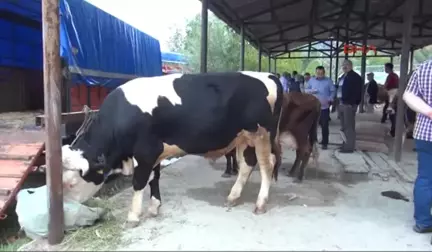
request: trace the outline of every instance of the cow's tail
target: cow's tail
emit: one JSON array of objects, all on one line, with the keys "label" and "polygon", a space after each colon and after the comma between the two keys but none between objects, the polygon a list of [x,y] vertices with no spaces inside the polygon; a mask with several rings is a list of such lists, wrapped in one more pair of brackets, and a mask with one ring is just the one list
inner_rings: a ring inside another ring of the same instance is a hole
[{"label": "cow's tail", "polygon": [[283,89],[280,81],[277,77],[272,75],[272,76],[268,77],[275,82],[277,91],[276,94],[276,99],[274,105],[273,115],[274,123],[270,138],[272,142],[272,152],[275,157],[273,170],[272,177],[276,182],[278,178],[278,171],[281,164],[282,155],[281,150],[281,146],[279,140],[279,134],[280,136],[279,127],[280,121],[282,114],[282,110],[284,99]]},{"label": "cow's tail", "polygon": [[312,149],[312,158],[316,168],[318,168],[319,150],[317,145],[318,143],[318,128],[320,117],[320,104],[317,111],[316,109],[317,116],[314,116],[314,119],[311,127],[309,131],[309,143]]}]

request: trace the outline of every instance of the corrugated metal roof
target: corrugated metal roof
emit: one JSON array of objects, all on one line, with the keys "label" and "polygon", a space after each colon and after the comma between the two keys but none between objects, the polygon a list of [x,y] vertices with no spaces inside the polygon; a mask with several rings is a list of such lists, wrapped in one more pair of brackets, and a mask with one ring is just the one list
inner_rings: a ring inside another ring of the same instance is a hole
[{"label": "corrugated metal roof", "polygon": [[[260,43],[264,51],[274,53],[292,49],[309,43],[309,40],[314,41],[320,40],[324,41],[335,35],[338,27],[340,31],[340,41],[345,41],[346,34],[358,42],[362,40],[365,0],[238,0],[234,1],[222,0],[209,0],[209,9],[218,17],[239,32],[242,21],[245,25],[245,34],[248,40],[256,46]],[[404,6],[404,0],[370,0],[369,15],[369,33],[368,44],[395,54],[400,54],[400,49],[402,45],[402,33]],[[412,33],[412,47],[417,49],[432,43],[432,1],[426,0],[405,0],[415,5],[414,22]],[[346,30],[346,22],[350,24]],[[309,36],[310,30],[313,37]]]}]

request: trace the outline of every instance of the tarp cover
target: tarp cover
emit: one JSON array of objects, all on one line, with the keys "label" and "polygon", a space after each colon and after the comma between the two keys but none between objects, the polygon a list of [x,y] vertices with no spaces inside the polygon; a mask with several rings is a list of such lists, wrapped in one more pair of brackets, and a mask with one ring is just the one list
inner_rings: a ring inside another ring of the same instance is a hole
[{"label": "tarp cover", "polygon": [[[162,65],[159,41],[83,0],[60,0],[60,10],[61,16],[60,53],[68,62],[72,75],[73,83],[84,83],[88,85],[99,85],[115,87],[129,79],[139,76],[153,76],[162,75]],[[0,60],[0,66],[7,66],[37,69],[42,69],[42,43],[41,20],[41,0],[2,0],[0,4]]]}]

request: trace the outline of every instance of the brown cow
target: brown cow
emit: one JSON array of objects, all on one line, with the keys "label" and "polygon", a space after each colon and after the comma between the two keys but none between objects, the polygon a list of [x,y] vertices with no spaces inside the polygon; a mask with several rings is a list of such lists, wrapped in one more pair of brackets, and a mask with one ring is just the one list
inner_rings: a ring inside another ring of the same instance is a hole
[{"label": "brown cow", "polygon": [[[321,109],[321,105],[318,99],[313,95],[298,92],[294,92],[284,94],[284,99],[280,124],[279,127],[281,143],[288,145],[291,149],[296,150],[296,158],[294,163],[287,175],[293,176],[297,170],[297,176],[294,182],[301,182],[304,177],[304,170],[308,163],[311,153],[316,166],[318,165],[318,157],[319,155],[317,145],[317,131]],[[237,172],[235,156],[235,149],[225,156],[227,160],[226,170],[221,177],[229,177]],[[280,142],[276,149],[275,154],[278,164],[281,164],[281,149]]]},{"label": "brown cow", "polygon": [[321,110],[321,103],[314,95],[303,93],[294,92],[285,94],[279,128],[280,134],[280,142],[290,147],[291,149],[296,150],[296,158],[292,167],[286,174],[293,177],[297,171],[297,175],[294,182],[302,182],[304,176],[304,172],[312,153],[312,157],[316,166],[318,166],[318,160],[319,154],[317,146],[317,133]]}]

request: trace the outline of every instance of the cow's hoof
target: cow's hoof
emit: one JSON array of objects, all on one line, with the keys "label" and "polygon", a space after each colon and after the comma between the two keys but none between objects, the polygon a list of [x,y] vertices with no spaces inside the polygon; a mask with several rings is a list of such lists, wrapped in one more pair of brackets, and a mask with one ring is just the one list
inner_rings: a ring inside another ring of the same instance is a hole
[{"label": "cow's hoof", "polygon": [[293,183],[302,183],[303,180],[298,178],[294,178],[293,181]]},{"label": "cow's hoof", "polygon": [[237,204],[237,200],[227,200],[225,203],[225,207],[230,208],[235,207]]},{"label": "cow's hoof", "polygon": [[286,172],[286,174],[285,172],[286,176],[290,177],[294,177],[294,172]]},{"label": "cow's hoof", "polygon": [[224,178],[228,178],[231,177],[231,174],[225,172],[225,173],[222,174],[223,179]]},{"label": "cow's hoof", "polygon": [[139,225],[139,221],[127,221],[125,225],[126,230],[127,229],[131,229],[137,227]]},{"label": "cow's hoof", "polygon": [[256,206],[253,212],[254,214],[259,215],[266,213],[267,211],[265,206],[260,207]]}]

